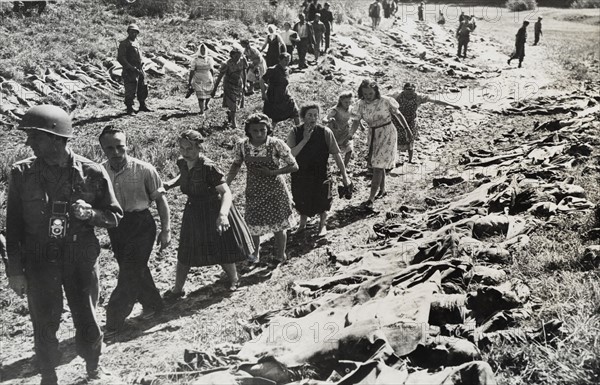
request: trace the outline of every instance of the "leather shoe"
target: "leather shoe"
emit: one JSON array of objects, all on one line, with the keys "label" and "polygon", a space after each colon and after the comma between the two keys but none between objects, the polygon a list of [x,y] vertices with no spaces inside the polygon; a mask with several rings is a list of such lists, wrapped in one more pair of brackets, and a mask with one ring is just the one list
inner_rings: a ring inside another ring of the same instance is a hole
[{"label": "leather shoe", "polygon": [[140,108],[139,106],[138,112],[152,112],[154,111],[149,108],[144,104],[142,104],[141,106],[140,104]]}]

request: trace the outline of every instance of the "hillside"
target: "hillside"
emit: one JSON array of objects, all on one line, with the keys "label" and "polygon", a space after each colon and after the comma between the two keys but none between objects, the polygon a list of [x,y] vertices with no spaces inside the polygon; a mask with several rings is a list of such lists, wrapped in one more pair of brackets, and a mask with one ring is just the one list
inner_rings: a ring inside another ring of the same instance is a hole
[{"label": "hillside", "polygon": [[[194,269],[187,281],[185,298],[156,318],[144,321],[136,305],[126,332],[104,347],[101,363],[109,375],[96,383],[250,383],[250,375],[285,384],[310,378],[328,384],[366,383],[367,373],[385,383],[441,383],[461,364],[464,383],[476,383],[466,372],[480,371],[490,384],[597,384],[600,380],[600,332],[599,229],[600,137],[598,83],[598,24],[577,23],[577,15],[594,17],[597,11],[541,8],[531,17],[544,16],[545,29],[541,47],[529,46],[522,70],[505,65],[521,20],[503,12],[498,20],[484,17],[490,8],[471,8],[480,19],[465,60],[455,60],[454,21],[441,28],[432,17],[421,23],[408,11],[396,20],[384,19],[377,33],[359,21],[361,3],[352,1],[332,39],[332,51],[309,69],[300,72],[292,66],[290,89],[300,105],[316,100],[324,109],[334,105],[341,90],[355,90],[363,77],[375,77],[387,95],[409,81],[416,83],[418,90],[463,106],[459,111],[426,104],[418,110],[423,128],[416,149],[418,162],[402,164],[390,172],[388,196],[375,202],[374,209],[365,208],[370,179],[366,171],[365,132],[358,133],[357,152],[349,171],[357,189],[351,200],[334,199],[327,238],[316,238],[314,222],[304,236],[291,235],[288,244],[289,264],[271,264],[272,240],[265,239],[263,265],[239,265],[243,283],[237,292],[228,293],[219,267]],[[103,160],[96,137],[107,123],[127,130],[131,154],[155,164],[164,180],[174,176],[178,150],[174,139],[181,130],[195,127],[207,136],[206,154],[226,171],[232,162],[231,148],[245,133],[223,128],[224,113],[218,95],[205,119],[198,117],[195,98],[185,99],[185,76],[192,43],[210,42],[217,62],[223,59],[236,38],[249,37],[259,45],[265,25],[218,18],[189,20],[185,1],[162,18],[133,17],[107,3],[87,1],[51,5],[46,16],[26,18],[4,16],[0,31],[1,73],[0,199],[4,202],[9,164],[28,155],[23,134],[13,128],[27,106],[49,101],[63,105],[74,113],[76,136],[72,143],[75,151],[92,159]],[[33,340],[26,300],[15,297],[2,277],[0,380],[14,385],[40,382],[33,365]],[[141,43],[151,69],[149,103],[155,112],[125,116],[121,89],[112,69],[117,41],[123,38],[125,26],[133,20],[141,26]],[[151,269],[161,293],[172,286],[184,196],[175,190],[168,193],[174,230],[173,244],[164,254],[151,257]],[[58,373],[61,383],[86,383],[83,359],[76,357],[70,311],[65,304],[59,337],[64,355]],[[116,283],[117,269],[105,231],[101,231],[101,297],[98,316],[104,324],[106,302]],[[244,209],[245,169],[231,185],[237,207]],[[247,98],[240,120],[263,106],[259,94]],[[282,0],[277,8],[268,8],[274,16],[295,14]],[[274,135],[284,139],[292,125],[288,122],[277,126]]]}]

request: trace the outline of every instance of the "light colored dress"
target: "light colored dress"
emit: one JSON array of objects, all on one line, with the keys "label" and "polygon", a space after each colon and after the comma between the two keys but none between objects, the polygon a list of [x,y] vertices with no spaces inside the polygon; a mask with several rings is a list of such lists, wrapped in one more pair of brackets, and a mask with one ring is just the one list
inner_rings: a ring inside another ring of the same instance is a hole
[{"label": "light colored dress", "polygon": [[373,168],[391,169],[395,167],[397,160],[397,131],[392,121],[390,109],[394,110],[398,108],[398,103],[392,98],[383,95],[381,98],[368,102],[363,99],[358,100],[356,111],[354,115],[354,119],[361,119],[367,124],[369,128],[367,145],[369,149],[368,160],[368,165]]},{"label": "light colored dress", "polygon": [[257,147],[250,143],[248,137],[236,145],[234,164],[240,165],[245,162],[248,171],[245,194],[246,198],[245,220],[252,235],[257,236],[280,231],[290,228],[293,224],[291,219],[293,214],[291,197],[283,175],[268,176],[261,173],[257,170],[258,167],[265,166],[272,170],[291,165],[296,165],[296,161],[292,155],[290,149],[282,140],[269,136],[264,144]]},{"label": "light colored dress", "polygon": [[214,67],[214,62],[212,58],[206,56],[204,57],[198,56],[192,61],[191,70],[195,72],[192,81],[192,86],[198,99],[210,99],[214,84],[214,79],[211,71]]}]

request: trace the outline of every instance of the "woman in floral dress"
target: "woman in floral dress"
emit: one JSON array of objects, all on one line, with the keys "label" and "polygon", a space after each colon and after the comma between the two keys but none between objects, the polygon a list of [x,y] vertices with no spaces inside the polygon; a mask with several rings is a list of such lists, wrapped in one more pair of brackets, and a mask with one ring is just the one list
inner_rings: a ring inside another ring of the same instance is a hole
[{"label": "woman in floral dress", "polygon": [[243,218],[232,203],[232,196],[224,176],[212,161],[201,154],[203,138],[199,131],[187,130],[179,136],[179,147],[182,157],[177,162],[180,174],[172,180],[163,184],[166,190],[180,185],[181,192],[188,196],[182,219],[177,260],[175,286],[164,294],[165,300],[172,301],[185,296],[183,289],[190,267],[206,266],[220,264],[228,276],[230,282],[229,289],[233,291],[237,288],[239,281],[235,264],[246,259],[254,250],[253,242],[247,226]]},{"label": "woman in floral dress", "polygon": [[203,117],[209,103],[214,84],[214,61],[208,54],[208,48],[202,43],[196,56],[192,62],[188,82],[188,86],[194,89],[198,100],[200,111],[200,116]]},{"label": "woman in floral dress", "polygon": [[224,78],[223,91],[223,107],[228,108],[227,118],[228,122],[233,128],[237,128],[236,115],[237,110],[244,106],[244,90],[246,83],[246,75],[248,67],[248,63],[243,55],[241,47],[233,47],[230,53],[230,58],[227,62],[222,64],[220,71],[215,83],[211,96],[214,97],[217,89],[222,79]]},{"label": "woman in floral dress", "polygon": [[358,91],[358,101],[352,128],[352,134],[358,129],[361,120],[365,122],[369,128],[367,144],[369,149],[367,158],[368,166],[373,167],[373,174],[369,199],[364,203],[368,206],[372,206],[374,199],[386,196],[386,169],[391,169],[395,167],[397,159],[397,132],[392,120],[392,114],[401,115],[398,110],[398,104],[393,98],[381,95],[377,83],[372,80],[366,79],[361,82]]},{"label": "woman in floral dress", "polygon": [[238,143],[235,150],[235,157],[226,180],[230,185],[244,162],[248,170],[246,188],[246,204],[245,219],[256,247],[254,255],[256,263],[260,257],[260,236],[269,233],[274,233],[276,249],[276,258],[283,263],[287,258],[285,253],[287,238],[285,230],[291,227],[292,206],[289,192],[282,175],[297,171],[298,166],[288,146],[281,140],[273,137],[271,121],[267,116],[261,113],[256,113],[249,116],[245,124],[245,130],[247,138]]},{"label": "woman in floral dress", "polygon": [[426,95],[420,94],[415,91],[415,85],[410,83],[406,83],[403,88],[402,92],[393,94],[392,97],[399,103],[399,110],[406,120],[412,135],[398,135],[398,143],[399,151],[404,151],[408,150],[409,163],[413,163],[414,141],[419,138],[419,129],[420,129],[417,118],[417,110],[420,105],[428,102],[444,106],[459,108],[458,106],[439,100],[433,99]]}]

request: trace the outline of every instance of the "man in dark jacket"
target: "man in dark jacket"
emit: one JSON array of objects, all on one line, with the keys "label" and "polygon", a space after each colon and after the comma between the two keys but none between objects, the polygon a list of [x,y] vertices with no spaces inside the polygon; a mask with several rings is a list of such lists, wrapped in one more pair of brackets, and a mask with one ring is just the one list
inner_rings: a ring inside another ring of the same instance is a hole
[{"label": "man in dark jacket", "polygon": [[310,46],[314,46],[314,37],[313,28],[311,23],[306,22],[304,14],[299,14],[299,21],[294,25],[293,30],[297,33],[299,40],[297,44],[297,48],[298,52],[299,60],[298,68],[302,69],[308,67],[306,63],[306,55]]},{"label": "man in dark jacket", "polygon": [[527,26],[529,25],[529,21],[524,21],[522,27],[518,31],[516,35],[515,46],[515,50],[507,62],[509,65],[513,59],[519,59],[519,63],[518,67],[521,68],[522,64],[525,54],[525,45],[527,37]]},{"label": "man in dark jacket", "polygon": [[142,67],[142,54],[136,39],[140,31],[136,24],[130,24],[127,29],[128,37],[120,42],[118,50],[117,60],[123,66],[122,74],[125,90],[125,104],[127,108],[127,114],[134,114],[133,104],[136,93],[139,103],[139,111],[151,112],[145,102],[148,95],[148,88],[145,81],[145,74]]},{"label": "man in dark jacket", "polygon": [[330,36],[333,31],[333,23],[334,21],[332,12],[330,10],[330,4],[327,2],[325,2],[322,9],[320,11],[320,18],[321,22],[325,25],[325,51],[329,50],[330,42]]},{"label": "man in dark jacket", "polygon": [[6,219],[7,263],[6,270],[10,288],[20,296],[27,295],[29,311],[33,325],[34,346],[43,384],[57,384],[56,366],[60,363],[61,355],[57,335],[63,311],[63,289],[66,296],[75,328],[75,346],[77,354],[85,360],[88,377],[92,379],[101,377],[98,367],[103,338],[95,313],[98,300],[99,288],[97,259],[100,252],[100,246],[94,232],[95,227],[116,227],[124,214],[115,196],[108,176],[101,166],[72,152],[67,143],[73,135],[70,115],[58,107],[49,105],[40,105],[27,110],[18,128],[27,132],[27,145],[32,148],[34,156],[14,164],[10,172]]},{"label": "man in dark jacket", "polygon": [[538,21],[534,24],[534,38],[535,36],[534,46],[538,44],[541,36],[542,34],[542,17],[538,17]]}]

